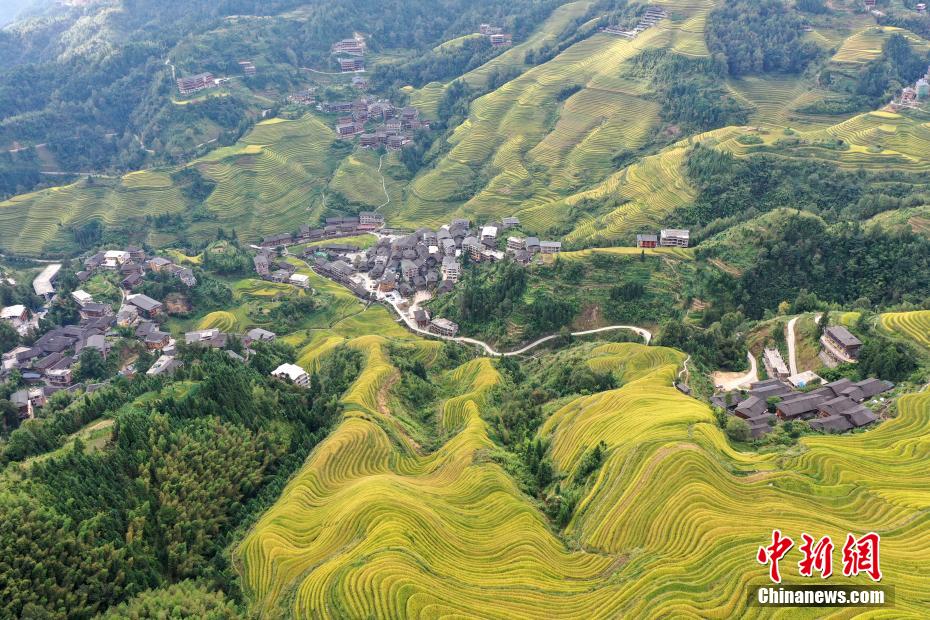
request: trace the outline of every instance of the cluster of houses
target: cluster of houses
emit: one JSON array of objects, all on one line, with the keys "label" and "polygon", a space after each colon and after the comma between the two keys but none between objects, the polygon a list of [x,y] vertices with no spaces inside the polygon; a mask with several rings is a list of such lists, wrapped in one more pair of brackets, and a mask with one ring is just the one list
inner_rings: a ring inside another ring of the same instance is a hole
[{"label": "cluster of houses", "polygon": [[662,229],[659,235],[651,234],[637,234],[636,239],[636,248],[676,247],[687,248],[690,242],[690,231],[686,229]]},{"label": "cluster of houses", "polygon": [[409,106],[398,109],[388,101],[381,99],[377,100],[364,97],[354,101],[342,102],[326,102],[319,105],[318,109],[324,113],[340,115],[335,124],[335,131],[340,138],[351,139],[358,136],[360,146],[367,148],[378,148],[383,146],[392,149],[399,149],[413,143],[414,135],[417,130],[430,128],[430,121],[421,118],[418,108]]},{"label": "cluster of houses", "polygon": [[147,271],[155,273],[166,273],[178,279],[187,287],[194,287],[197,281],[192,269],[177,265],[170,260],[160,256],[147,257],[144,249],[134,246],[129,246],[122,250],[110,250],[99,252],[88,258],[83,262],[84,268],[76,274],[79,282],[85,282],[98,270],[117,271],[122,277],[120,287],[129,292],[141,284]]},{"label": "cluster of houses", "polygon": [[479,27],[478,34],[487,38],[493,47],[504,47],[512,45],[512,35],[503,31],[503,28],[490,25],[491,24],[481,24]]},{"label": "cluster of houses", "polygon": [[290,94],[287,98],[288,103],[303,105],[312,105],[316,103],[316,92],[314,88],[311,88],[303,90]]},{"label": "cluster of houses", "polygon": [[356,33],[352,38],[343,39],[334,43],[331,47],[332,54],[337,55],[337,60],[341,73],[350,73],[363,72],[365,69],[364,57],[367,47],[365,39],[361,34]]},{"label": "cluster of houses", "polygon": [[930,98],[930,67],[929,66],[926,74],[918,79],[912,86],[903,87],[899,97],[889,104],[888,109],[892,111],[896,111],[901,108],[916,108],[923,102]]},{"label": "cluster of houses", "polygon": [[844,378],[824,385],[811,391],[799,391],[779,378],[770,379],[752,384],[748,392],[733,392],[717,395],[711,399],[713,404],[746,421],[753,438],[759,438],[770,432],[776,421],[807,420],[812,429],[825,432],[838,433],[865,426],[876,421],[877,417],[864,403],[893,388],[893,384],[872,378],[854,382]]},{"label": "cluster of houses", "polygon": [[[303,226],[298,234],[285,233],[265,238],[254,260],[256,273],[264,279],[307,286],[294,278],[305,278],[288,261],[275,261],[278,250],[295,243],[325,241],[306,248],[302,257],[310,262],[316,272],[345,286],[364,300],[378,299],[395,303],[399,312],[410,311],[406,318],[410,326],[442,336],[454,337],[459,327],[446,319],[431,319],[413,300],[451,292],[461,276],[463,258],[474,262],[502,260],[509,253],[516,262],[528,265],[538,255],[552,255],[561,251],[561,242],[512,235],[503,240],[507,232],[520,226],[519,218],[511,217],[474,227],[469,219],[456,219],[436,230],[422,228],[406,235],[384,230],[384,217],[375,212],[362,212],[357,216],[328,218],[323,229]],[[363,251],[357,246],[337,242],[339,238],[378,230],[378,243]]]},{"label": "cluster of houses", "polygon": [[629,39],[634,39],[642,32],[654,26],[667,17],[668,15],[664,8],[659,7],[649,6],[643,16],[637,24],[632,30],[625,30],[617,26],[608,26],[602,29],[603,32]]},{"label": "cluster of houses", "polygon": [[[130,293],[142,282],[145,272],[170,273],[188,287],[196,285],[196,278],[190,269],[181,267],[160,256],[147,257],[143,249],[131,246],[124,249],[99,252],[85,259],[82,270],[76,273],[78,281],[84,283],[98,270],[118,272],[121,278],[120,285],[125,294],[124,302],[116,313],[110,303],[99,302],[83,289],[72,291],[71,297],[78,307],[79,323],[55,328],[42,335],[30,346],[20,346],[3,354],[0,378],[18,370],[30,388],[24,391],[31,395],[21,411],[32,415],[33,408],[42,406],[42,400],[55,390],[83,387],[74,383],[75,366],[84,349],[96,349],[105,360],[110,353],[111,343],[117,327],[132,328],[133,337],[151,351],[169,351],[174,343],[169,334],[161,330],[157,320],[164,310],[162,303],[143,294]],[[0,314],[21,332],[36,326],[36,319],[24,305],[5,307]],[[37,293],[49,300],[55,296],[55,283],[61,265],[48,265],[32,284]],[[129,375],[134,371],[128,367],[124,372]]]}]

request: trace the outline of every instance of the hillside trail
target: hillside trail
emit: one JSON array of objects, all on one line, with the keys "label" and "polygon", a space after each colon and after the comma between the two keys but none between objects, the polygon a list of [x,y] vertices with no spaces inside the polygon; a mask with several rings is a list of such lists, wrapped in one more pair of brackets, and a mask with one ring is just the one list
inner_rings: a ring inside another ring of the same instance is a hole
[{"label": "hillside trail", "polygon": [[390,196],[386,188],[386,181],[382,171],[383,161],[384,155],[379,156],[379,163],[378,172],[381,178],[382,189],[384,193],[386,200],[383,204],[380,205],[373,211],[378,212],[384,207],[390,204],[391,200]]},{"label": "hillside trail", "polygon": [[[521,355],[544,343],[560,337],[558,333],[543,337],[519,349],[508,352],[499,352],[485,342],[477,339],[466,337],[452,337],[435,334],[417,326],[413,319],[405,314],[394,301],[387,301],[410,331],[426,336],[466,344],[480,346],[490,357],[509,357]],[[569,335],[576,337],[619,330],[626,330],[633,331],[642,336],[646,345],[650,344],[652,337],[652,333],[646,329],[635,326],[623,325],[613,325],[596,329],[573,332]]]},{"label": "hillside trail", "polygon": [[[787,325],[787,342],[789,353],[789,369],[792,376],[798,374],[797,359],[796,334],[795,325],[802,315],[800,315],[791,319]],[[814,316],[814,323],[819,322],[823,314],[818,314]]]}]

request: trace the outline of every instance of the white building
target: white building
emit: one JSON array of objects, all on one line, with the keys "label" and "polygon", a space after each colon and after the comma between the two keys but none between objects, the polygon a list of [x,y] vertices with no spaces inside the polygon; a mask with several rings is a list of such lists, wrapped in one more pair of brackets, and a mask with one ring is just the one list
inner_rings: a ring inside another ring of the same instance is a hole
[{"label": "white building", "polygon": [[302,274],[294,273],[289,277],[290,283],[302,288],[309,288],[310,284],[310,280],[309,276]]},{"label": "white building", "polygon": [[103,267],[114,269],[127,262],[130,260],[130,254],[123,250],[109,250],[104,253],[104,260]]},{"label": "white building", "polygon": [[685,229],[662,229],[660,233],[660,246],[667,247],[681,247],[686,248],[689,246],[690,238],[690,231]]},{"label": "white building", "polygon": [[72,297],[78,305],[83,306],[94,301],[92,295],[83,290],[79,289],[72,292]]},{"label": "white building", "polygon": [[498,231],[497,227],[493,226],[486,226],[482,228],[481,238],[482,242],[494,242],[497,237]]},{"label": "white building", "polygon": [[285,363],[281,365],[272,372],[271,375],[282,380],[289,380],[296,385],[303,387],[309,386],[309,376],[302,368],[294,364]]},{"label": "white building", "polygon": [[153,376],[171,372],[182,365],[180,361],[175,359],[175,357],[167,355],[161,355],[155,363],[147,370],[146,374]]},{"label": "white building", "polygon": [[18,304],[2,308],[0,312],[0,319],[9,323],[14,329],[19,330],[28,322],[28,316],[29,316],[27,308],[23,304]]},{"label": "white building", "polygon": [[765,348],[763,354],[763,363],[770,378],[783,380],[788,378],[790,374],[789,370],[779,350],[772,348]]},{"label": "white building", "polygon": [[54,282],[61,268],[61,264],[50,264],[34,279],[33,284],[34,290],[37,295],[49,298],[55,293]]},{"label": "white building", "polygon": [[460,266],[453,256],[447,256],[443,258],[441,270],[442,270],[443,278],[453,282],[457,282],[460,276]]}]

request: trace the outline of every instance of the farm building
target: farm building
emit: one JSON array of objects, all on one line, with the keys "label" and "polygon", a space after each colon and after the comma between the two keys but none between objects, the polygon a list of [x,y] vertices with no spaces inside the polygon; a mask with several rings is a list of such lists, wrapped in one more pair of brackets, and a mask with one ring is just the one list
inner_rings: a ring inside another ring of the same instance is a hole
[{"label": "farm building", "polygon": [[786,364],[779,350],[771,348],[765,348],[763,354],[763,363],[770,378],[787,379],[790,373]]},{"label": "farm building", "polygon": [[294,364],[284,363],[277,367],[270,375],[283,380],[288,380],[301,387],[305,387],[309,386],[309,376],[301,367]]},{"label": "farm building", "polygon": [[459,327],[456,323],[444,318],[436,318],[431,321],[429,328],[431,333],[446,337],[453,337],[457,334]]},{"label": "farm building", "polygon": [[54,282],[57,278],[59,272],[61,268],[61,264],[49,264],[33,281],[33,287],[36,294],[48,299],[55,294]]},{"label": "farm building", "polygon": [[646,234],[637,234],[636,239],[636,243],[637,247],[642,248],[656,248],[658,244],[658,238],[656,235]]},{"label": "farm building", "polygon": [[215,76],[208,72],[198,74],[177,79],[177,83],[178,89],[181,95],[189,95],[204,89],[215,87],[216,83]]},{"label": "farm building", "polygon": [[822,354],[822,359],[826,362],[832,361],[834,366],[838,363],[854,363],[858,358],[862,343],[857,337],[850,333],[848,329],[842,326],[828,326],[821,337],[820,341],[823,347]]}]

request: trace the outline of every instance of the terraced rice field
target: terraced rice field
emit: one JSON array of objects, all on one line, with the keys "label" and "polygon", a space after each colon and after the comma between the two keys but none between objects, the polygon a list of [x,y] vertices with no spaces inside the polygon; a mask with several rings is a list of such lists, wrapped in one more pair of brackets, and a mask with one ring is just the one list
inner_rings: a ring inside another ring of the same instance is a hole
[{"label": "terraced rice field", "polygon": [[[214,236],[217,227],[234,228],[246,239],[255,240],[266,235],[296,227],[309,219],[314,206],[318,206],[334,165],[327,152],[335,137],[332,131],[319,120],[308,116],[296,121],[277,119],[260,123],[235,146],[218,149],[192,164],[218,185],[204,206],[216,215],[216,220],[192,223],[188,233]],[[15,197],[0,203],[0,224],[8,252],[30,255],[75,250],[69,229],[97,220],[108,226],[127,225],[133,218],[182,212],[190,208],[179,188],[173,185],[169,170],[133,172],[117,180],[96,179],[90,184],[85,180],[69,185]],[[168,245],[167,239],[158,238],[158,245]]]},{"label": "terraced rice field", "polygon": [[585,259],[595,254],[602,254],[626,256],[639,256],[642,252],[647,256],[662,256],[670,258],[685,260],[694,260],[694,253],[693,249],[687,248],[648,248],[642,249],[634,247],[621,246],[620,247],[593,248],[584,250],[569,252],[563,252],[559,254],[559,260],[576,260]]},{"label": "terraced rice field", "polygon": [[[587,205],[616,204],[607,212],[581,220],[566,238],[572,241],[586,241],[600,239],[611,239],[642,230],[654,230],[660,226],[666,215],[692,201],[696,193],[686,180],[683,169],[687,154],[693,143],[700,140],[722,140],[738,134],[738,129],[720,129],[678,143],[656,155],[647,157],[610,176],[602,183],[589,190],[571,196],[564,200],[564,209],[580,211],[591,211]],[[552,211],[545,204],[527,215],[527,220],[533,223],[532,216],[546,217],[549,213],[559,213],[559,204]]]},{"label": "terraced rice field", "polygon": [[754,125],[770,125],[806,129],[827,127],[837,120],[828,116],[814,116],[799,114],[797,110],[817,100],[834,96],[827,91],[813,87],[804,77],[769,76],[759,77],[753,76],[740,79],[727,80],[727,87],[734,98],[745,106],[753,110],[748,121]]},{"label": "terraced rice field", "polygon": [[[841,539],[848,532],[880,532],[885,580],[897,587],[896,615],[918,617],[930,602],[922,581],[921,565],[930,547],[926,532],[930,477],[922,456],[930,446],[930,393],[903,397],[897,417],[862,435],[804,437],[801,450],[782,454],[741,453],[730,447],[706,406],[679,393],[671,385],[685,355],[672,350],[632,344],[610,344],[593,349],[590,364],[623,374],[623,388],[574,400],[555,413],[540,431],[552,440],[551,454],[559,471],[571,475],[587,448],[602,440],[608,445],[606,462],[592,478],[565,533],[576,542],[571,550],[552,533],[543,517],[487,453],[492,447],[481,413],[485,390],[498,380],[489,359],[474,360],[446,374],[455,395],[442,406],[442,425],[455,433],[435,452],[423,454],[384,405],[393,373],[382,336],[363,336],[346,341],[366,354],[366,368],[344,398],[348,410],[342,423],[312,454],[272,509],[265,514],[235,552],[236,561],[255,611],[265,616],[419,618],[447,616],[493,618],[731,617],[746,614],[749,584],[763,581],[767,569],[755,562],[756,549],[771,537],[771,514],[778,514],[777,526],[795,537],[806,531]],[[816,617],[815,610],[792,610],[792,617]],[[835,576],[835,583],[867,583]],[[787,571],[787,582],[797,582],[796,572]]]},{"label": "terraced rice field", "polygon": [[918,52],[926,52],[930,45],[926,40],[910,31],[890,26],[872,26],[856,33],[846,39],[831,59],[831,63],[839,64],[862,65],[878,58],[881,54],[884,43],[894,34],[903,34]]},{"label": "terraced rice field", "polygon": [[4,231],[3,242],[5,251],[27,255],[36,255],[45,252],[54,253],[74,248],[69,228],[84,226],[94,219],[110,226],[122,224],[128,219],[157,214],[178,213],[187,207],[179,189],[173,186],[167,174],[156,172],[132,173],[120,180],[95,179],[91,185],[85,179],[70,185],[17,196],[0,203],[0,230]]},{"label": "terraced rice field", "polygon": [[930,347],[930,310],[923,310],[921,311],[890,313],[881,315],[881,325],[885,328],[904,336],[926,347]]},{"label": "terraced rice field", "polygon": [[234,313],[227,311],[214,311],[204,316],[198,324],[197,328],[202,330],[215,328],[225,332],[236,332],[240,322]]},{"label": "terraced rice field", "polygon": [[[636,149],[644,145],[659,122],[657,105],[645,97],[649,86],[623,77],[623,64],[648,47],[665,47],[696,55],[703,54],[703,26],[713,2],[709,0],[668,0],[671,17],[632,41],[603,34],[594,35],[570,47],[550,61],[526,70],[521,76],[473,102],[468,119],[456,128],[449,140],[452,149],[435,167],[413,181],[405,203],[387,211],[393,220],[403,225],[436,224],[457,213],[481,218],[517,214],[537,231],[570,218],[569,206],[557,203],[568,194],[602,180],[615,169],[611,159],[619,152]],[[479,83],[487,72],[510,61],[520,52],[519,45],[464,78]],[[541,38],[564,28],[564,15],[558,11],[538,33]],[[580,85],[582,89],[561,103],[557,94],[567,85]],[[584,8],[581,3],[572,3],[572,12]]]}]

